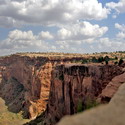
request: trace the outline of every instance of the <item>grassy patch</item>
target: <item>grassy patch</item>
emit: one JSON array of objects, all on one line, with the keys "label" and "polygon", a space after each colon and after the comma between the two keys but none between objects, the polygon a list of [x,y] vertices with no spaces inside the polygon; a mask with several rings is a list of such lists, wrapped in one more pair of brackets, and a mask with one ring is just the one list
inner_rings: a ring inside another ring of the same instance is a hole
[{"label": "grassy patch", "polygon": [[0,98],[0,125],[22,125],[28,121],[30,120],[23,119],[21,113],[15,114],[17,113],[13,113],[9,111],[8,110],[6,105],[5,107],[5,103],[4,100]]},{"label": "grassy patch", "polygon": [[93,100],[90,98],[88,98],[86,99],[85,110],[90,109],[99,105],[100,104],[95,101],[97,100]]},{"label": "grassy patch", "polygon": [[77,113],[80,112],[84,111],[88,109],[90,109],[99,105],[100,104],[95,101],[97,100],[92,100],[92,99],[88,97],[85,102],[85,104],[82,103],[82,100],[79,100],[78,102],[77,109]]},{"label": "grassy patch", "polygon": [[78,102],[77,109],[77,113],[80,112],[82,112],[84,110],[82,102],[82,100],[79,100]]}]

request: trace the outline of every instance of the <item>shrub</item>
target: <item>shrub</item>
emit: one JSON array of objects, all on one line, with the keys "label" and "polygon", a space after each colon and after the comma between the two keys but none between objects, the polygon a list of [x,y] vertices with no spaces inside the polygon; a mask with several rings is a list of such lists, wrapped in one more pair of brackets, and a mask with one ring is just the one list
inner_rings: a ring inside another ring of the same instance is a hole
[{"label": "shrub", "polygon": [[106,65],[108,65],[108,61],[105,61]]},{"label": "shrub", "polygon": [[119,64],[119,66],[124,62],[122,58],[119,60],[118,66]]},{"label": "shrub", "polygon": [[116,65],[119,63],[117,61],[113,63]]},{"label": "shrub", "polygon": [[93,56],[92,61],[94,63],[98,63],[98,61],[95,56],[94,58]]},{"label": "shrub", "polygon": [[88,62],[88,60],[86,59],[84,59],[80,62],[83,64],[89,63]]},{"label": "shrub", "polygon": [[82,102],[82,100],[79,100],[78,102],[77,109],[77,113],[80,112],[82,112],[84,110]]},{"label": "shrub", "polygon": [[95,101],[97,100],[94,100],[89,97],[86,99],[84,106],[82,100],[79,100],[78,102],[77,109],[77,113],[79,112],[83,112],[81,111],[86,110],[97,106],[98,105],[100,104]]},{"label": "shrub", "polygon": [[115,56],[115,60],[118,60],[118,58],[119,57]]},{"label": "shrub", "polygon": [[99,57],[98,60],[99,64],[100,63],[104,61],[104,58],[103,57]]},{"label": "shrub", "polygon": [[100,104],[96,102],[97,101],[90,98],[87,98],[86,100],[85,109],[89,109],[97,106],[98,105]]},{"label": "shrub", "polygon": [[104,59],[104,61],[109,61],[111,59],[107,56],[105,56]]}]

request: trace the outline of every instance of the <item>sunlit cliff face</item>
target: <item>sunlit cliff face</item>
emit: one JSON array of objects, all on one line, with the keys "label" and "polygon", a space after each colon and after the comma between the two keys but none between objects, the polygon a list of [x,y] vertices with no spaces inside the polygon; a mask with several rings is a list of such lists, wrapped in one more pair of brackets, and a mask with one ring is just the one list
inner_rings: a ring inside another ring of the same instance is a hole
[{"label": "sunlit cliff face", "polygon": [[84,57],[61,57],[55,56],[51,57],[47,57],[47,55],[39,57],[29,56],[15,55],[14,55],[0,59],[0,82],[1,80],[0,89],[1,97],[4,99],[9,110],[16,113],[23,111],[23,115],[24,117],[33,119],[42,112],[45,111],[49,96],[50,90],[51,76],[51,72],[56,65],[66,63],[70,63],[71,61],[84,59],[82,58]]}]

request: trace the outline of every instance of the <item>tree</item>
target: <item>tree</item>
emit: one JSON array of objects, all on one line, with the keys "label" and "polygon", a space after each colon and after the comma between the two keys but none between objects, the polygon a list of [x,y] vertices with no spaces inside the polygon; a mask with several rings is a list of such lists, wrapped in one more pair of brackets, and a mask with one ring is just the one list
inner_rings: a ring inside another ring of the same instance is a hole
[{"label": "tree", "polygon": [[88,60],[87,59],[83,59],[82,62],[82,64],[84,64],[88,63]]},{"label": "tree", "polygon": [[104,61],[104,58],[103,57],[99,57],[98,60],[99,64],[100,63]]},{"label": "tree", "polygon": [[119,57],[115,56],[115,59],[118,60],[118,58]]},{"label": "tree", "polygon": [[119,64],[119,66],[124,62],[122,58],[119,60],[118,66]]},{"label": "tree", "polygon": [[116,65],[119,63],[117,61],[113,63]]},{"label": "tree", "polygon": [[108,65],[108,61],[105,61],[106,65]]},{"label": "tree", "polygon": [[107,56],[105,56],[104,59],[104,61],[109,61],[111,59]]},{"label": "tree", "polygon": [[98,61],[95,56],[94,58],[93,56],[92,61],[93,63],[97,63]]}]

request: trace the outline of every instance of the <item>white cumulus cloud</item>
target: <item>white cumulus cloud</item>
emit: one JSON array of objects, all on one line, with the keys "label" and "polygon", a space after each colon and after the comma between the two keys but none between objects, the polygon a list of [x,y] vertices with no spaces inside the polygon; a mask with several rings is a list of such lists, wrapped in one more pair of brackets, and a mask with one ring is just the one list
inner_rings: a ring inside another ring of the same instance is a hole
[{"label": "white cumulus cloud", "polygon": [[84,21],[85,22],[78,22],[78,23],[67,26],[65,28],[61,28],[58,32],[57,35],[58,33],[58,39],[67,40],[74,40],[72,41],[77,40],[75,41],[82,40],[88,40],[97,38],[102,36],[108,31],[108,27],[100,27],[100,26],[96,24],[94,25],[88,22]]},{"label": "white cumulus cloud", "polygon": [[101,49],[98,51],[105,51],[103,52],[110,51],[108,52],[115,51],[121,51],[119,50],[123,51],[125,47],[125,45],[124,40],[116,39],[118,38],[110,39],[107,37],[105,38],[101,38],[97,41],[98,45],[98,49]]},{"label": "white cumulus cloud", "polygon": [[49,34],[51,33],[47,31],[45,32],[43,31],[39,33],[39,38],[42,39],[53,39],[53,35],[51,34]]},{"label": "white cumulus cloud", "polygon": [[13,50],[18,51],[24,51],[22,50],[27,51],[32,50],[34,51],[38,49],[40,50],[40,49],[44,51],[44,50],[48,49],[46,50],[50,50],[47,48],[49,47],[47,43],[40,39],[38,39],[38,34],[37,36],[32,33],[34,32],[30,31],[26,31],[15,30],[11,31],[10,32],[8,35],[8,38],[0,42],[0,49],[3,50],[10,50],[15,51]]},{"label": "white cumulus cloud", "polygon": [[[4,23],[6,24],[4,24],[0,21],[0,26],[7,26],[8,28],[8,25],[14,27],[12,26],[17,26],[25,24],[29,24],[46,25],[52,25],[63,24],[76,21],[77,20],[83,19],[86,20],[93,20],[91,19],[97,20],[101,20],[108,17],[109,11],[107,8],[103,7],[101,3],[98,2],[98,0],[4,0],[6,1],[0,0],[0,20],[5,19],[7,19]],[[10,22],[9,23],[9,24],[6,23]]]},{"label": "white cumulus cloud", "polygon": [[115,28],[116,28],[121,31],[117,34],[115,35],[119,38],[124,39],[125,37],[125,25],[123,24],[121,25],[117,23],[115,23]]},{"label": "white cumulus cloud", "polygon": [[125,32],[120,32],[116,35],[119,39],[120,38],[124,39],[125,37]]},{"label": "white cumulus cloud", "polygon": [[125,0],[119,0],[119,2],[111,2],[106,4],[106,6],[110,8],[111,9],[113,9],[118,13],[112,16],[116,18],[116,15],[121,13],[125,13]]},{"label": "white cumulus cloud", "polygon": [[125,32],[125,25],[123,24],[121,25],[117,23],[115,23],[115,28],[119,29],[121,31]]}]

